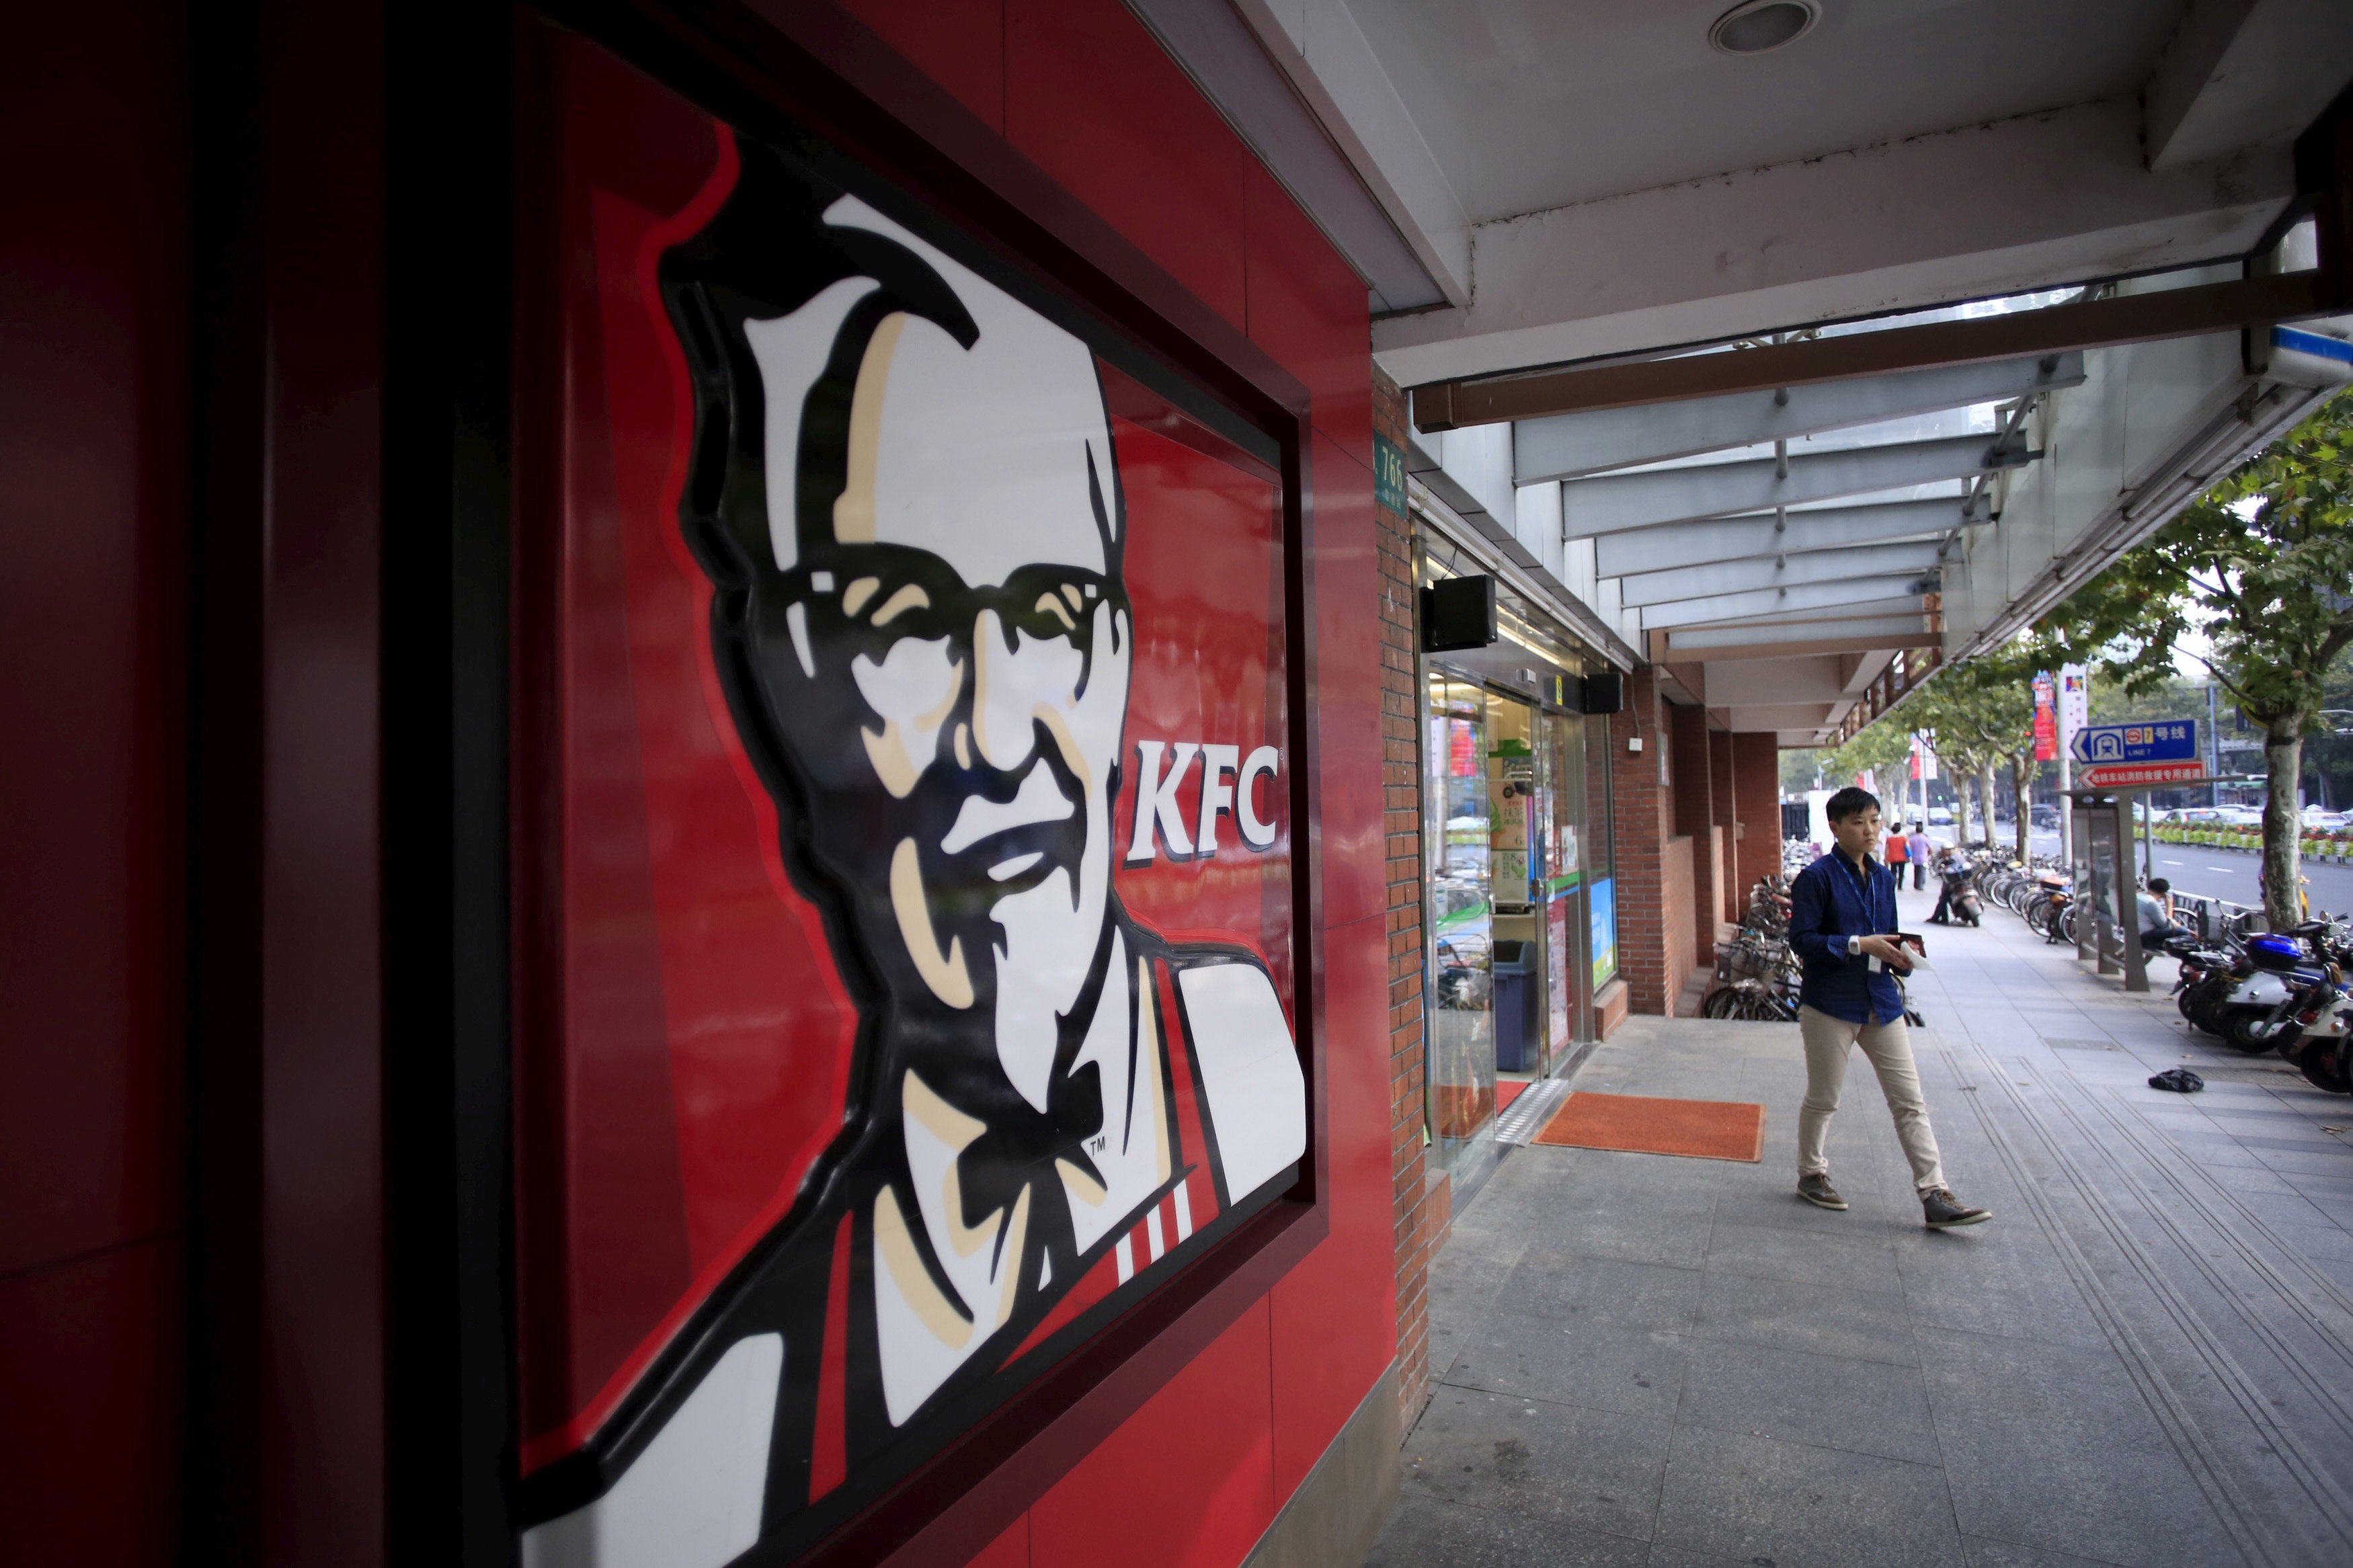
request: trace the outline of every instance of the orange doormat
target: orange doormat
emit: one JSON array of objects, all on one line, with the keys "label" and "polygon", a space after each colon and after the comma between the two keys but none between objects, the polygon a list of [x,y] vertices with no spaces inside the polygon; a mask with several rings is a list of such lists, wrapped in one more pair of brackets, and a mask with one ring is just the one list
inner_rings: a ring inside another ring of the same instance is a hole
[{"label": "orange doormat", "polygon": [[1761,1104],[1682,1100],[1575,1092],[1534,1140],[1535,1143],[1755,1163],[1760,1163],[1765,1110]]}]

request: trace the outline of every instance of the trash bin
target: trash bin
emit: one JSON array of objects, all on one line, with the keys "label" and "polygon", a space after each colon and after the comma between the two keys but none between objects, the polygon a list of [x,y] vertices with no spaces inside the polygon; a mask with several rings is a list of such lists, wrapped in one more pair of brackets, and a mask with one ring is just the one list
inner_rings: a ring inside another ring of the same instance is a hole
[{"label": "trash bin", "polygon": [[1530,1071],[1539,1032],[1537,1007],[1539,998],[1536,943],[1527,941],[1499,939],[1493,942],[1491,969],[1496,1046],[1496,1067],[1503,1071]]}]

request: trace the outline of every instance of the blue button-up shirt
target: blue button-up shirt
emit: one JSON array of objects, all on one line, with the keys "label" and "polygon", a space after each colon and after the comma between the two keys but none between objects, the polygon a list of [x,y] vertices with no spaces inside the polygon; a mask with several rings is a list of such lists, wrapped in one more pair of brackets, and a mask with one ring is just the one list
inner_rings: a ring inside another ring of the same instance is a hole
[{"label": "blue button-up shirt", "polygon": [[1867,859],[1862,871],[1835,848],[1801,871],[1792,885],[1788,938],[1802,964],[1801,1004],[1852,1024],[1885,1022],[1903,1016],[1904,1002],[1895,980],[1883,967],[1873,973],[1868,956],[1848,954],[1849,937],[1894,934],[1898,927],[1894,873],[1876,861]]}]

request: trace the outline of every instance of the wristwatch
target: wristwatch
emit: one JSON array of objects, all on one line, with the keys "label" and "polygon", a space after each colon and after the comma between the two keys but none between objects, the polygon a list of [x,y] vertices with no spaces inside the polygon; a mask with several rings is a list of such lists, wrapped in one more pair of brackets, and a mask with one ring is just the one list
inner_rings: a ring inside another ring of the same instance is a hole
[{"label": "wristwatch", "polygon": [[1862,937],[1851,934],[1847,940],[1847,951],[1850,957],[1858,956],[1860,952],[1860,943]]}]

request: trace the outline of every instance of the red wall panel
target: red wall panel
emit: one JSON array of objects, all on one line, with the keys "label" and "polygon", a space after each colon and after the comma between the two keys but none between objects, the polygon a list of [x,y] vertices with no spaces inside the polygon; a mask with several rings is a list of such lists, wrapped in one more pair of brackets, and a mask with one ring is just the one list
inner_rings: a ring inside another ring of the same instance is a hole
[{"label": "red wall panel", "polygon": [[5,1482],[0,1482],[0,1561],[16,1563],[160,1564],[175,1560],[178,1529],[181,1246],[160,1239],[0,1283],[0,1455],[5,1455]]},{"label": "red wall panel", "polygon": [[185,1310],[181,1245],[185,1158],[185,750],[187,672],[188,226],[184,8],[139,1],[113,13],[42,6],[14,16],[0,79],[0,139],[13,153],[8,219],[0,225],[0,725],[8,759],[0,773],[0,1562],[134,1564],[171,1562],[178,1531],[179,1427]]},{"label": "red wall panel", "polygon": [[970,1568],[1028,1568],[1031,1561],[1029,1546],[1029,1521],[1026,1513],[970,1561]]},{"label": "red wall panel", "polygon": [[1267,170],[1253,159],[1249,176],[1249,331],[1250,337],[1311,388],[1313,423],[1368,469],[1373,462],[1368,305],[1366,287]]},{"label": "red wall panel", "polygon": [[1004,0],[842,0],[843,8],[858,17],[894,49],[1001,133],[1005,128]]},{"label": "red wall panel", "polygon": [[1032,1568],[1229,1568],[1242,1560],[1271,1521],[1276,1504],[1272,1468],[1269,1311],[1264,1302],[1254,1306],[1033,1507],[1029,1513]]},{"label": "red wall panel", "polygon": [[1319,433],[1313,441],[1313,572],[1317,651],[1314,707],[1319,745],[1324,924],[1333,927],[1386,910],[1388,899],[1385,835],[1379,604],[1380,589],[1371,472]]},{"label": "red wall panel", "polygon": [[1238,328],[1246,324],[1247,181],[1260,165],[1133,15],[1113,0],[1008,0],[1005,36],[1007,136],[1018,149]]},{"label": "red wall panel", "polygon": [[1388,1142],[1389,1093],[1386,916],[1376,914],[1324,932],[1326,1011],[1324,1047],[1330,1101],[1330,1236],[1322,1245],[1278,1284],[1271,1296],[1275,1478],[1278,1497],[1288,1498],[1323,1454],[1395,1353],[1394,1202]]},{"label": "red wall panel", "polygon": [[0,253],[0,724],[9,755],[0,781],[0,1021],[10,1042],[0,1080],[0,1275],[125,1243],[178,1224],[181,1176],[181,748],[185,721],[187,174],[175,12],[139,5],[120,33],[53,8],[20,18],[0,100],[16,170]]}]

